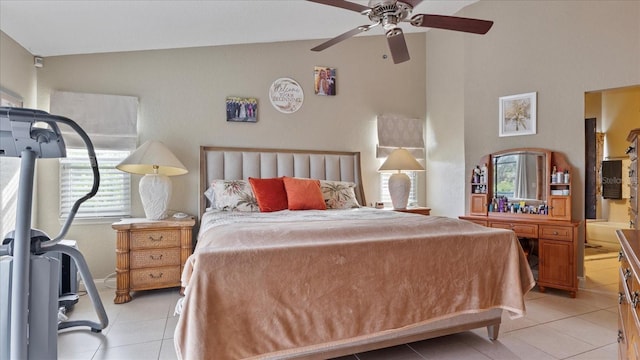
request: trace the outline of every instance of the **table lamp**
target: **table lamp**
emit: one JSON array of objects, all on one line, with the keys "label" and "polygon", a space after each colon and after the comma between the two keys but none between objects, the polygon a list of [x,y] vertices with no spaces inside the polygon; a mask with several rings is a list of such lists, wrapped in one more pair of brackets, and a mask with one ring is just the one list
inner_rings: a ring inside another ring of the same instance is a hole
[{"label": "table lamp", "polygon": [[408,150],[401,148],[393,150],[378,170],[379,172],[388,171],[398,171],[391,175],[388,181],[389,192],[394,209],[405,209],[407,205],[408,200],[411,187],[411,181],[408,175],[401,172],[402,171],[424,171],[424,167],[414,158]]},{"label": "table lamp", "polygon": [[167,209],[171,193],[171,182],[168,176],[182,175],[188,172],[186,168],[165,145],[157,141],[147,141],[115,167],[122,171],[134,174],[144,175],[139,182],[139,191],[146,218],[152,220],[160,220],[167,217]]}]

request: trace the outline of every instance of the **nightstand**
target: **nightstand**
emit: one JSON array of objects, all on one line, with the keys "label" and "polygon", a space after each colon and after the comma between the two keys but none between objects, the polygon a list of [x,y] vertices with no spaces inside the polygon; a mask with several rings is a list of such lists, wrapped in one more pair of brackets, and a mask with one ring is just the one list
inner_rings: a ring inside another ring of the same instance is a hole
[{"label": "nightstand", "polygon": [[117,288],[114,303],[119,304],[131,301],[130,291],[146,290],[173,287],[179,287],[182,270],[186,261],[192,250],[192,232],[196,220],[192,217],[181,219],[170,218],[158,221],[143,219],[124,219],[111,225],[117,232],[116,255],[116,274]]},{"label": "nightstand", "polygon": [[426,207],[409,207],[405,209],[389,209],[391,210],[399,212],[403,212],[417,214],[423,215],[427,216],[430,215],[430,208]]}]

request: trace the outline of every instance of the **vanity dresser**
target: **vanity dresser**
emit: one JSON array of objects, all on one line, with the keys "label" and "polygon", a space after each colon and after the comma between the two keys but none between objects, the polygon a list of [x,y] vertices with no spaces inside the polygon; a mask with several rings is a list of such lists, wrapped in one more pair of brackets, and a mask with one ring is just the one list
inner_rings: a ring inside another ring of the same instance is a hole
[{"label": "vanity dresser", "polygon": [[618,332],[619,354],[619,359],[640,359],[640,259],[640,227],[638,221],[638,200],[639,194],[638,173],[640,169],[638,163],[640,128],[631,131],[627,139],[630,143],[627,153],[630,160],[629,174],[630,184],[629,206],[630,224],[630,229],[615,231],[621,246],[619,258],[620,262],[619,275],[619,292],[618,296],[619,310],[619,328]]},{"label": "vanity dresser", "polygon": [[529,259],[539,289],[542,293],[548,288],[566,290],[571,297],[575,298],[578,289],[577,266],[578,234],[581,221],[575,221],[571,218],[573,169],[563,154],[545,149],[533,148],[520,148],[507,150],[483,156],[471,172],[469,190],[469,213],[459,218],[489,227],[509,229],[516,233]]}]

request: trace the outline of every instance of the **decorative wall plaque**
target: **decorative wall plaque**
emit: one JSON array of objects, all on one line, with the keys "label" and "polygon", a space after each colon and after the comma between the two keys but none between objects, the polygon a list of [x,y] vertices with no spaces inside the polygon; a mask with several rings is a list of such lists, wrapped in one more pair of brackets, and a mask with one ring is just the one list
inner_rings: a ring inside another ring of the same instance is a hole
[{"label": "decorative wall plaque", "polygon": [[296,81],[290,78],[279,78],[273,82],[269,90],[269,98],[274,108],[283,113],[290,114],[295,112],[300,109],[304,100],[304,96],[302,88]]}]

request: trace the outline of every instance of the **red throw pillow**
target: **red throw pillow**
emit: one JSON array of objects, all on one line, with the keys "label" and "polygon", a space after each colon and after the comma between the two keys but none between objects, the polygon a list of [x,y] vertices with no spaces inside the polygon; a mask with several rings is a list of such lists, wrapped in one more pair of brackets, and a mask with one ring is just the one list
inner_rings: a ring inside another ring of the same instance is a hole
[{"label": "red throw pillow", "polygon": [[262,179],[249,177],[248,179],[250,183],[258,204],[258,206],[261,212],[273,212],[287,209],[288,206],[287,195],[282,177],[278,178],[266,178]]},{"label": "red throw pillow", "polygon": [[320,184],[319,180],[284,177],[284,186],[286,190],[288,205],[288,210],[326,210],[326,205],[320,188]]}]

